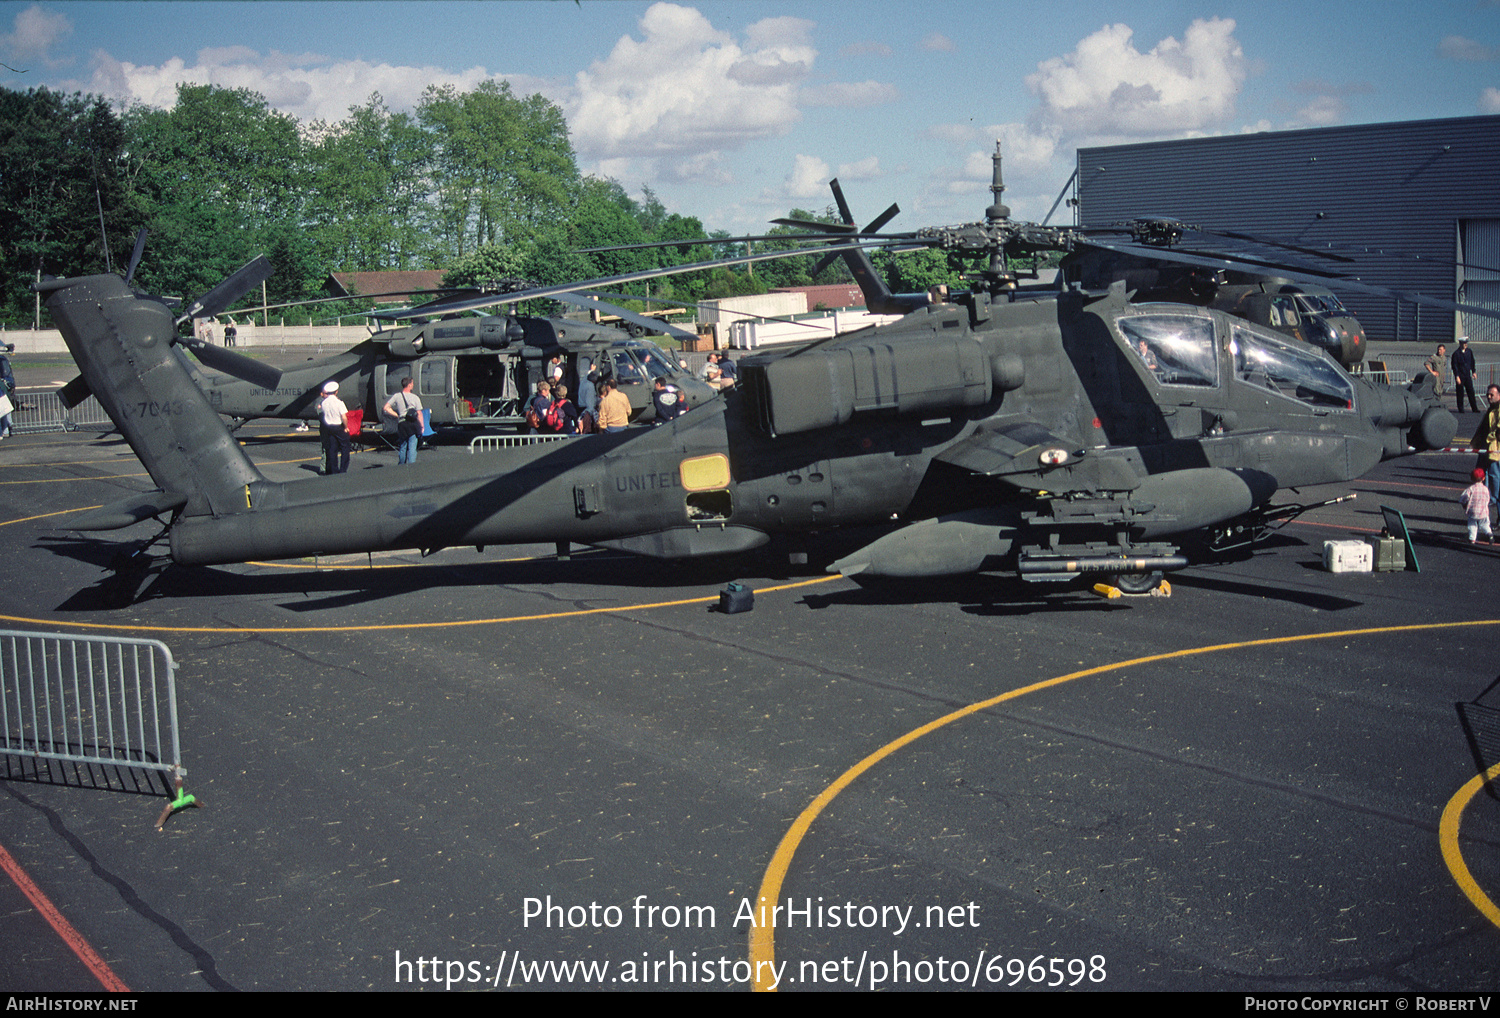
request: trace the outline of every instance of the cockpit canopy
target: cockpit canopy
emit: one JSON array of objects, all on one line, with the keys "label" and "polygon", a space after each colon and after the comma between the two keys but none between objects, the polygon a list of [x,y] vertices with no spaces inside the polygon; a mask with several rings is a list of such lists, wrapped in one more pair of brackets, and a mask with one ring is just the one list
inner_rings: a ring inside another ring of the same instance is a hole
[{"label": "cockpit canopy", "polygon": [[1351,380],[1324,356],[1307,347],[1262,335],[1241,327],[1233,327],[1229,349],[1234,359],[1236,379],[1319,408],[1353,410],[1354,390]]}]

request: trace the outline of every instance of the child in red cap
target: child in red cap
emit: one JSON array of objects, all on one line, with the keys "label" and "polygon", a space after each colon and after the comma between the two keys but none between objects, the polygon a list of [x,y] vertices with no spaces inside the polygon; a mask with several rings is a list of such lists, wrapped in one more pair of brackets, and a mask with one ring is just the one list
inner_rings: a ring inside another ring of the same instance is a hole
[{"label": "child in red cap", "polygon": [[1487,543],[1494,544],[1489,518],[1490,508],[1490,494],[1485,481],[1485,470],[1476,467],[1472,472],[1471,476],[1474,483],[1464,490],[1459,500],[1466,511],[1469,543],[1473,544],[1477,543],[1477,534],[1483,532]]}]

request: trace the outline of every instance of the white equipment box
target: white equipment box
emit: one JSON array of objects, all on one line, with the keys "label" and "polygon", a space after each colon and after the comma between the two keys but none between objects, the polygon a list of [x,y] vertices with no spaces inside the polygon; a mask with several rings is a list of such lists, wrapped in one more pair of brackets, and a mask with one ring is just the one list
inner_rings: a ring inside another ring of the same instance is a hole
[{"label": "white equipment box", "polygon": [[1347,540],[1345,541],[1325,541],[1323,552],[1323,562],[1325,570],[1335,573],[1352,572],[1372,572],[1372,548],[1367,542],[1360,540]]}]

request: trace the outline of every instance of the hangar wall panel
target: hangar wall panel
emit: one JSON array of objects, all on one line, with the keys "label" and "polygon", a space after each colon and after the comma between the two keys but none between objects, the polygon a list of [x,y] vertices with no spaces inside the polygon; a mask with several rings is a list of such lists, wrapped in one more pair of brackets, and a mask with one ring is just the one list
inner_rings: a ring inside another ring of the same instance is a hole
[{"label": "hangar wall panel", "polygon": [[[1085,226],[1101,226],[1142,215],[1171,216],[1205,228],[1236,229],[1311,247],[1328,246],[1360,253],[1361,278],[1368,283],[1455,300],[1458,282],[1454,254],[1460,221],[1500,218],[1500,116],[1487,116],[1254,134],[1082,149],[1078,150],[1078,222]],[[1453,313],[1344,290],[1330,284],[1361,319],[1372,341],[1451,342],[1459,326]]]}]

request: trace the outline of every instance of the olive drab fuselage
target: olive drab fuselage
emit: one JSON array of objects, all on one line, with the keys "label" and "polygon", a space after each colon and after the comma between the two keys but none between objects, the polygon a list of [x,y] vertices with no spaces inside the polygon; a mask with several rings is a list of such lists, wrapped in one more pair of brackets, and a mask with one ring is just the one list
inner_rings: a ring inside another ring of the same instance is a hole
[{"label": "olive drab fuselage", "polygon": [[967,294],[961,303],[932,303],[888,324],[801,347],[745,357],[738,389],[703,402],[669,424],[465,456],[431,457],[405,468],[282,482],[264,478],[229,435],[215,407],[165,340],[174,328],[170,312],[110,275],[44,283],[51,309],[88,383],[150,472],[159,490],[98,511],[80,527],[100,529],[171,513],[170,548],[176,562],[202,564],[374,550],[568,541],[668,558],[754,549],[778,533],[812,533],[850,524],[896,523],[894,531],[834,565],[846,572],[899,575],[1014,567],[1101,546],[1174,564],[1177,537],[1227,523],[1264,504],[1279,487],[1351,480],[1386,456],[1447,443],[1455,422],[1424,393],[1354,380],[1324,355],[1240,319],[1187,304],[1131,304],[1122,289],[1007,301]]}]

